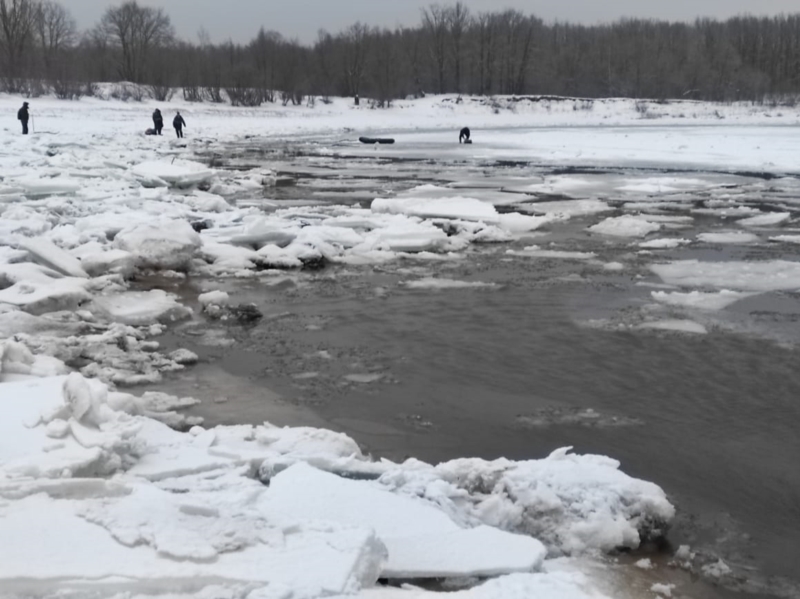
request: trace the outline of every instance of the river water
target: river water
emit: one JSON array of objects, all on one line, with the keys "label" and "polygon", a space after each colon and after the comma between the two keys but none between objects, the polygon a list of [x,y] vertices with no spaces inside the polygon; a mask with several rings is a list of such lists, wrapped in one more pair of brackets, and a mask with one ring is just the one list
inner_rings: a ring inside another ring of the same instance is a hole
[{"label": "river water", "polygon": [[[633,252],[628,241],[611,243],[585,234],[585,228],[603,218],[586,216],[506,244],[476,246],[454,261],[408,260],[366,267],[330,266],[316,273],[267,273],[253,280],[201,280],[159,283],[192,305],[200,291],[219,288],[230,292],[234,302],[255,302],[266,316],[256,327],[224,326],[199,319],[174,329],[164,344],[187,347],[202,355],[200,365],[159,385],[159,389],[197,397],[205,402],[193,411],[209,424],[258,423],[323,426],[348,433],[375,455],[399,460],[411,456],[432,462],[467,456],[535,459],[563,446],[616,458],[627,473],[662,485],[680,512],[669,542],[722,558],[740,574],[740,588],[758,596],[796,596],[800,555],[800,374],[796,344],[800,339],[800,304],[793,293],[762,294],[706,318],[706,336],[636,329],[636,324],[653,309],[650,294],[661,281],[646,269],[654,256]],[[476,177],[476,164],[401,163],[387,175],[385,167],[362,157],[343,180],[320,171],[336,165],[336,158],[238,150],[232,152],[231,164],[278,163],[293,185],[270,192],[263,200],[267,210],[304,201],[327,202],[395,192],[420,182]],[[660,252],[657,259],[791,259],[791,253],[766,245],[755,247],[694,247]],[[535,243],[556,245],[559,250],[596,252],[597,260],[535,259],[507,254]],[[486,283],[492,286],[452,289],[412,288],[406,282],[428,277]],[[483,164],[480,169],[488,181],[504,181],[539,167]],[[698,215],[685,237],[719,225],[715,220]],[[604,269],[601,264],[621,260],[627,263],[623,273]],[[598,187],[620,174],[593,173]],[[262,197],[238,198],[257,206]],[[755,190],[746,201],[759,201]],[[760,180],[744,181],[758,189]]]}]

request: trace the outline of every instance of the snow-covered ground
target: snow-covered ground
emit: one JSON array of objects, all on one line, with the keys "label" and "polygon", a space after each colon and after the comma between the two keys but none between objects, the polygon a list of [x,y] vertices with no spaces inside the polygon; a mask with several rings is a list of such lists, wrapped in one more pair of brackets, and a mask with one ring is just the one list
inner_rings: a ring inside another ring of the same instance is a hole
[{"label": "snow-covered ground", "polygon": [[[430,261],[462,259],[473,244],[511,242],[587,218],[580,235],[606,247],[628,248],[627,261],[604,262],[600,254],[542,242],[507,254],[513,260],[580,260],[599,272],[624,272],[654,252],[751,244],[792,245],[796,210],[800,120],[796,109],[680,103],[639,105],[632,101],[485,101],[448,97],[399,102],[391,110],[354,109],[346,99],[304,108],[238,109],[216,105],[162,104],[166,119],[179,108],[188,123],[186,140],[143,136],[154,102],[31,100],[35,133],[23,138],[12,119],[22,99],[3,96],[0,166],[0,590],[37,595],[63,591],[307,599],[342,595],[412,599],[435,594],[411,588],[379,589],[377,580],[494,577],[486,584],[455,594],[467,597],[603,597],[608,587],[578,560],[663,535],[675,513],[661,488],[625,475],[613,459],[557,451],[547,458],[523,462],[464,459],[435,466],[412,460],[399,464],[368,459],[351,439],[331,431],[263,425],[206,429],[175,411],[192,403],[191,398],[122,393],[117,386],[151,383],[198,360],[190,351],[161,352],[158,336],[179,320],[203,317],[163,290],[132,287],[131,279],[142,275],[253,278],[319,264],[374,265],[409,257]],[[259,144],[246,136],[313,144],[316,157],[436,158],[479,165],[501,161],[580,167],[659,167],[663,172],[516,175],[495,181],[479,173],[416,186],[358,205],[231,204],[228,198],[259,195],[279,182],[269,165],[219,171],[197,157],[226,156],[231,145]],[[670,307],[631,328],[707,335],[709,314],[757,294],[800,290],[800,267],[793,259],[717,261],[655,257],[646,270],[662,280],[649,305]],[[425,277],[405,283],[418,290],[470,289],[492,294],[493,285]],[[212,293],[199,298],[209,317],[230,317],[227,294]],[[395,146],[369,148],[352,141],[363,133],[387,132],[397,139]],[[475,144],[459,147],[454,131],[469,124]],[[724,230],[686,235],[701,217]],[[690,176],[668,172],[676,167],[719,171]],[[744,172],[768,172],[778,177],[770,182],[743,177]],[[770,207],[758,207],[759,193],[772,192]]]}]

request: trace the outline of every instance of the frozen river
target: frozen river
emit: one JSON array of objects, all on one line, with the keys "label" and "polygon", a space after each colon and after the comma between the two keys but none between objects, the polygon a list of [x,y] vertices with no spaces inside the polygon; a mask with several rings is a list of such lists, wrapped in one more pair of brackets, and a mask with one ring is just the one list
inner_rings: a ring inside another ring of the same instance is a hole
[{"label": "frozen river", "polygon": [[[398,145],[373,149],[329,139],[286,145],[249,142],[216,159],[229,169],[262,164],[278,170],[281,185],[265,195],[240,196],[236,201],[269,211],[293,205],[368,204],[373,197],[413,197],[420,184],[434,185],[424,196],[478,198],[499,209],[534,214],[562,210],[573,217],[499,243],[477,244],[454,260],[407,259],[378,265],[332,265],[318,272],[277,274],[257,281],[218,283],[201,279],[171,287],[189,301],[209,285],[227,290],[236,302],[254,302],[265,312],[265,320],[253,328],[225,327],[209,331],[206,324],[191,323],[175,331],[175,344],[197,351],[208,363],[168,383],[167,387],[205,400],[195,411],[210,423],[270,422],[321,425],[348,433],[378,456],[439,461],[466,455],[531,459],[565,445],[619,459],[630,473],[664,486],[681,513],[670,542],[721,558],[749,581],[739,588],[758,594],[792,596],[800,532],[800,471],[797,467],[800,378],[796,367],[800,309],[790,266],[796,259],[794,240],[800,180],[767,173],[727,173],[653,161],[601,165],[597,159],[565,169],[513,157],[512,149],[499,150],[498,131],[488,132],[489,148],[457,148],[437,133],[398,136]],[[645,234],[600,235],[589,228],[608,218],[634,217],[659,225]],[[671,278],[651,269],[659,263],[686,266]],[[737,221],[763,215],[786,215],[743,223]]]},{"label": "frozen river", "polygon": [[[400,101],[387,111],[354,106],[346,99],[306,106],[243,108],[173,101],[192,127],[186,140],[141,135],[154,105],[98,98],[69,102],[36,98],[36,135],[0,131],[0,577],[0,592],[16,596],[180,595],[187,597],[431,597],[467,585],[460,597],[495,599],[513,596],[636,599],[655,597],[800,597],[796,568],[800,515],[797,347],[800,340],[800,187],[798,113],[790,107],[538,98],[444,98]],[[362,146],[359,135],[396,138],[394,145]],[[427,585],[431,593],[396,587],[407,579]],[[457,131],[471,127],[474,144],[457,144]],[[5,96],[0,102],[9,115],[19,99]]]}]

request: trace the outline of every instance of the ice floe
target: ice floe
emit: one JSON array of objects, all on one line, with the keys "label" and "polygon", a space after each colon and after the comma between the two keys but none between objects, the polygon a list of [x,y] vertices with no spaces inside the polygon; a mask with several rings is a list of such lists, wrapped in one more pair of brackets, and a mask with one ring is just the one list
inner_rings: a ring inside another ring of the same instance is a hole
[{"label": "ice floe", "polygon": [[752,293],[737,292],[723,289],[722,291],[712,293],[696,291],[684,293],[680,292],[674,292],[654,291],[651,295],[658,302],[674,306],[681,306],[689,308],[695,308],[703,310],[721,310],[741,300],[752,296]]},{"label": "ice floe", "polygon": [[704,325],[688,320],[663,320],[659,321],[646,322],[639,325],[636,328],[644,330],[653,330],[670,331],[684,333],[703,335],[707,334],[708,330]]},{"label": "ice floe", "polygon": [[704,287],[756,292],[800,290],[800,263],[782,260],[755,262],[730,261],[726,262],[703,262],[695,260],[685,260],[662,264],[651,265],[651,270],[666,283],[679,286]]},{"label": "ice floe", "polygon": [[604,235],[619,237],[644,237],[653,232],[661,230],[663,225],[659,223],[646,220],[646,219],[631,215],[624,215],[619,217],[611,217],[593,226],[589,227],[589,231]]},{"label": "ice floe", "polygon": [[747,227],[767,227],[777,225],[791,219],[791,213],[785,212],[773,212],[751,217],[737,221],[737,224]]},{"label": "ice floe", "polygon": [[742,245],[756,243],[761,239],[756,234],[742,231],[723,231],[719,232],[713,232],[698,234],[697,239],[702,242],[714,244],[729,244]]},{"label": "ice floe", "polygon": [[200,237],[186,221],[176,221],[167,220],[159,222],[137,225],[120,231],[114,238],[114,243],[117,248],[131,253],[136,257],[138,266],[144,268],[170,270],[185,269],[192,258],[196,255],[202,244]]}]

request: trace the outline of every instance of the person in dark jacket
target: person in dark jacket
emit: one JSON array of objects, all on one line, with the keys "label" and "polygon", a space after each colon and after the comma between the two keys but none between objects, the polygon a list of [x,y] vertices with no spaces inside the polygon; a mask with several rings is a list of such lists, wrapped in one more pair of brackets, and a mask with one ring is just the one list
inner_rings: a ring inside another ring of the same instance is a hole
[{"label": "person in dark jacket", "polygon": [[183,129],[186,125],[184,120],[179,111],[178,111],[173,121],[173,125],[175,129],[178,138],[183,138]]},{"label": "person in dark jacket", "polygon": [[18,120],[21,121],[22,127],[22,131],[23,135],[28,135],[29,107],[28,102],[24,102],[23,105],[18,112]]},{"label": "person in dark jacket", "polygon": [[461,129],[459,137],[459,143],[471,143],[470,137],[471,133],[469,127],[465,127]]},{"label": "person in dark jacket", "polygon": [[164,124],[163,117],[159,109],[155,109],[155,110],[152,116],[153,121],[155,130],[157,135],[162,135],[162,131]]}]

